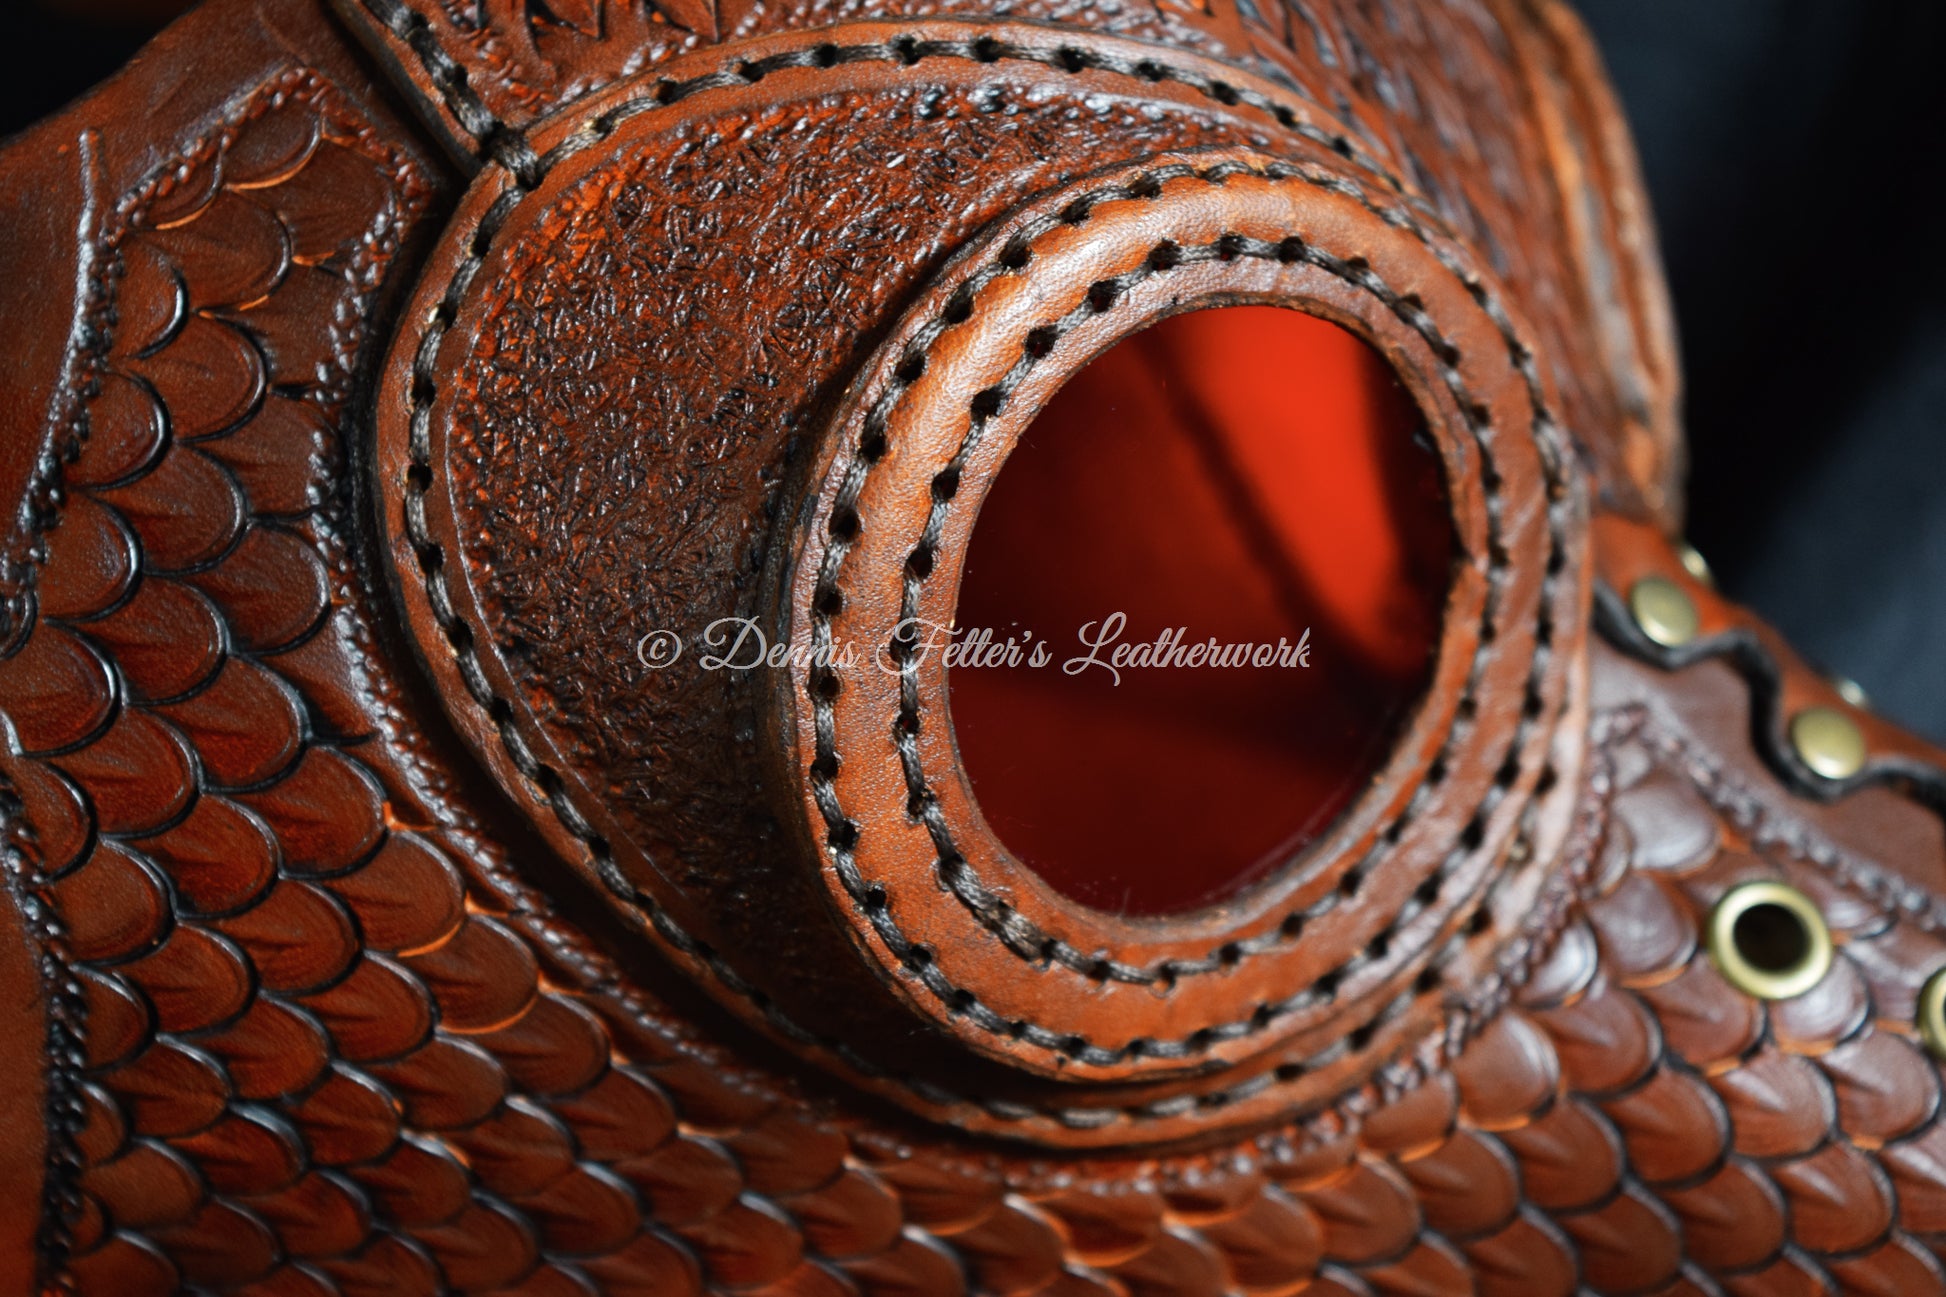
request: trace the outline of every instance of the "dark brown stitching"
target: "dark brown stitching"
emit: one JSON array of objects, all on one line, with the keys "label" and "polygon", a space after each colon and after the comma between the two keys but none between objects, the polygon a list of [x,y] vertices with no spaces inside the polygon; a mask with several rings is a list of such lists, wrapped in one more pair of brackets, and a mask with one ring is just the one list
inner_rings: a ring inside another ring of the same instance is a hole
[{"label": "dark brown stitching", "polygon": [[[445,634],[466,690],[491,718],[514,768],[537,789],[565,830],[587,849],[595,874],[618,899],[641,914],[654,932],[674,950],[704,967],[732,993],[749,1002],[779,1032],[795,1042],[827,1052],[862,1075],[895,1083],[928,1103],[948,1107],[970,1104],[1005,1122],[1046,1118],[1073,1129],[1095,1129],[1119,1119],[1150,1120],[1212,1111],[1276,1085],[1295,1082],[1320,1061],[1336,1059],[1350,1051],[1344,1039],[1306,1064],[1287,1064],[1230,1090],[1140,1107],[1040,1107],[1006,1100],[966,1098],[916,1077],[890,1073],[842,1042],[815,1034],[785,1015],[764,991],[748,982],[708,944],[686,932],[662,907],[623,875],[608,843],[569,800],[562,775],[533,755],[514,725],[513,709],[491,689],[475,651],[473,629],[453,608],[445,580],[443,551],[426,526],[425,497],[432,484],[429,423],[437,391],[437,352],[469,286],[510,213],[560,161],[606,138],[620,121],[703,88],[742,83],[715,75],[669,90],[679,83],[659,82],[651,99],[621,106],[581,127],[541,158],[517,150],[513,166],[495,159],[509,175],[512,186],[491,204],[476,226],[467,255],[458,263],[415,351],[407,397],[409,414],[408,466],[402,499],[403,521],[422,570],[430,611]],[[1503,311],[1493,315],[1531,389],[1539,394],[1530,355],[1513,335]],[[1481,1023],[1469,1009],[1440,1036],[1455,1051]],[[1564,487],[1556,491],[1549,507],[1551,532],[1560,526],[1560,512],[1572,507],[1572,494]],[[1478,301],[1486,291],[1434,248],[1442,264],[1459,276]],[[858,58],[812,63],[820,67],[881,56],[888,46],[867,45]],[[1536,432],[1559,436],[1536,398]],[[1570,461],[1564,454],[1542,455],[1551,475]],[[1391,1015],[1414,994],[1409,990],[1381,1011],[1381,1018]],[[1423,228],[1396,216],[1424,240]],[[933,54],[970,57],[954,49]],[[1416,1072],[1424,1070],[1415,1062],[1403,1065]]]},{"label": "dark brown stitching", "polygon": [[1697,742],[1660,724],[1638,705],[1598,718],[1601,741],[1638,740],[1666,761],[1674,763],[1709,806],[1758,847],[1779,850],[1828,874],[1834,881],[1897,920],[1906,921],[1928,933],[1946,933],[1946,898],[1914,885],[1896,873],[1851,854],[1816,835],[1808,825],[1785,818],[1766,804]]},{"label": "dark brown stitching", "polygon": [[[838,763],[833,700],[814,680],[807,693],[814,715],[817,760],[810,769],[814,798],[827,824],[827,848],[842,886],[896,958],[946,1006],[984,1030],[1100,1065],[1138,1056],[1181,1058],[1265,1029],[1277,1019],[1333,998],[1314,987],[1280,1002],[1260,1004],[1249,1018],[1205,1028],[1174,1042],[1139,1039],[1113,1051],[1037,1024],[1008,1020],[956,986],[898,929],[881,885],[862,878],[852,851],[859,829],[838,803],[832,776]],[[934,841],[940,878],[969,911],[1012,952],[1043,972],[1057,965],[1081,976],[1171,989],[1181,977],[1232,969],[1241,959],[1288,944],[1345,897],[1335,889],[1260,937],[1224,944],[1198,960],[1169,959],[1145,969],[1090,954],[1043,930],[991,893],[958,849],[919,761],[917,662],[894,641],[890,648],[902,665],[899,723],[893,727],[912,807]],[[1169,250],[1104,285],[1065,318],[1041,328],[1054,336],[1124,299],[1127,287],[1180,265],[1241,258],[1308,262],[1370,293],[1424,338],[1442,362],[1441,376],[1468,420],[1468,429],[1480,450],[1489,522],[1488,587],[1480,638],[1464,693],[1473,697],[1493,647],[1495,618],[1509,560],[1502,537],[1500,482],[1487,421],[1457,372],[1458,353],[1421,308],[1390,289],[1368,266],[1335,258],[1293,238],[1276,243],[1228,236],[1206,247]],[[1025,265],[1017,252],[1057,225],[1082,223],[1099,202],[1157,195],[1167,180],[1191,177],[1215,185],[1239,173],[1306,183],[1353,196],[1374,214],[1412,226],[1402,215],[1378,209],[1349,182],[1296,167],[1270,166],[1258,171],[1233,162],[1200,172],[1187,166],[1165,168],[1078,197],[1060,214],[1016,234],[998,258],[968,276],[944,311],[918,332],[904,364],[866,419],[865,440],[884,440],[890,415],[937,338],[967,315],[966,306],[986,284]],[[1564,566],[1566,519],[1572,498],[1562,477],[1566,456],[1541,454],[1549,489],[1549,560],[1540,595],[1540,622],[1526,706],[1513,732],[1504,766],[1514,770],[1545,710],[1536,703],[1552,656],[1547,628]],[[1470,720],[1455,723],[1428,777],[1350,876],[1360,876],[1394,843],[1441,782],[1455,748],[1472,733]],[[954,493],[937,491],[922,537],[905,564],[901,620],[912,618]],[[1045,349],[1030,347],[996,386],[976,397],[968,434],[943,475],[955,474],[976,445],[995,406],[1032,371]],[[1327,975],[1339,981],[1366,966],[1427,904],[1414,897],[1363,950]],[[877,458],[863,453],[850,464],[833,508],[833,518],[857,519],[856,503]],[[844,535],[835,527],[818,579],[821,592],[839,591],[839,573],[859,525],[853,522]],[[1447,880],[1474,852],[1472,826],[1428,881]],[[831,601],[818,599],[811,615],[815,646],[831,646]],[[1537,438],[1555,430],[1531,373],[1527,373]],[[1471,825],[1483,824],[1507,793],[1509,782],[1497,782],[1483,797]],[[1527,355],[1501,314],[1493,316],[1516,359]],[[1476,282],[1461,277],[1477,301],[1487,294]]]},{"label": "dark brown stitching", "polygon": [[[909,67],[931,56],[990,64],[1006,60],[1030,62],[1074,76],[1095,69],[1146,82],[1182,84],[1224,107],[1245,106],[1266,114],[1287,130],[1359,165],[1429,217],[1438,218],[1433,205],[1406,185],[1386,163],[1341,132],[1324,130],[1272,96],[1151,58],[1123,59],[1073,45],[1028,45],[982,37],[967,41],[926,40],[904,35],[889,42],[846,45],[829,42],[753,60],[725,56],[718,70],[680,81],[661,77],[646,95],[622,103],[593,119],[538,158],[522,133],[498,120],[470,85],[468,69],[445,50],[425,17],[399,0],[361,0],[383,26],[413,51],[459,126],[480,145],[482,152],[532,188],[563,155],[579,151],[634,114],[670,105],[704,90],[755,84],[771,72],[792,68],[825,70],[856,62],[888,62]],[[1285,88],[1323,112],[1324,107],[1294,84]]]}]

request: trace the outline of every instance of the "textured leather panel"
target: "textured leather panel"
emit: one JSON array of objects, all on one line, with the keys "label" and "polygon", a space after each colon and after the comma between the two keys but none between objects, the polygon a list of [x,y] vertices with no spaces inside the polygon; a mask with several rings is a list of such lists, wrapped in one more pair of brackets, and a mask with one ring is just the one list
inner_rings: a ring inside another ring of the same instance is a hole
[{"label": "textured leather panel", "polygon": [[337,0],[346,15],[432,107],[457,147],[519,163],[516,131],[627,76],[651,79],[672,59],[783,32],[832,30],[857,20],[1000,17],[1072,32],[1109,34],[1219,58],[1286,86],[1332,119],[1346,146],[1369,154],[1423,203],[1425,212],[1466,239],[1552,341],[1547,360],[1569,403],[1564,417],[1600,469],[1602,486],[1617,507],[1673,521],[1677,507],[1673,362],[1667,348],[1666,308],[1632,154],[1606,125],[1613,117],[1602,91],[1584,89],[1599,69],[1566,6],[1520,0],[1412,5],[1307,0],[1117,1],[1101,5],[1049,0],[1000,5],[973,2],[846,5],[577,0],[571,5],[457,6],[434,0]]},{"label": "textured leather panel", "polygon": [[[51,1022],[50,1191],[39,1254],[6,1257],[75,1292],[437,1293],[1926,1293],[1946,1287],[1946,1150],[1939,1073],[1911,1026],[1918,986],[1946,960],[1937,756],[1867,721],[1877,756],[1856,782],[1825,790],[1782,754],[1776,700],[1827,700],[1825,689],[1740,612],[1694,588],[1706,634],[1692,653],[1660,655],[1631,640],[1605,594],[1608,639],[1579,657],[1579,627],[1509,631],[1574,648],[1553,765],[1529,821],[1494,852],[1500,879],[1467,938],[1492,959],[1413,992],[1443,1013],[1444,1033],[1295,1108],[1262,1058],[1233,1086],[1134,1104],[1092,1151],[1060,1151],[1061,1120],[995,1097],[970,1065],[927,1104],[978,1109],[982,1139],[914,1118],[885,1099],[902,1074],[855,1072],[800,1038],[760,1039],[684,984],[729,967],[706,946],[648,958],[583,896],[443,729],[442,707],[410,650],[368,526],[369,396],[395,300],[447,184],[384,112],[345,88],[341,56],[277,56],[271,70],[166,137],[100,209],[98,259],[71,365],[79,407],[22,618],[0,659],[10,825]],[[1838,944],[1833,970],[1807,995],[1767,1005],[1732,988],[1699,945],[1701,921],[1725,887],[1760,876],[1787,879],[1819,903]],[[1675,565],[1660,536],[1608,518],[1595,527],[1596,568],[1612,584]],[[1208,1132],[1145,1152],[1126,1147],[1154,1128]],[[1529,705],[1517,689],[1481,703],[1516,715]],[[6,435],[43,444],[41,411]],[[1,1066],[40,1065],[9,1041]]]}]

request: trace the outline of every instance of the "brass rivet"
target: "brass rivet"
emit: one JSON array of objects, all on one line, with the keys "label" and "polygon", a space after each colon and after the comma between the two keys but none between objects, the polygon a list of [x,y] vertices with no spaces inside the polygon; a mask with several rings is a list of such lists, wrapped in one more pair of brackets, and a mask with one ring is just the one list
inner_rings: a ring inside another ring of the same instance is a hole
[{"label": "brass rivet", "polygon": [[1678,541],[1676,547],[1677,556],[1685,570],[1697,581],[1713,588],[1715,581],[1712,569],[1702,554],[1686,541]]},{"label": "brass rivet", "polygon": [[1842,780],[1856,774],[1864,765],[1867,755],[1863,734],[1850,717],[1833,708],[1819,706],[1804,709],[1795,715],[1790,722],[1790,739],[1800,760],[1815,773],[1827,779]]},{"label": "brass rivet", "polygon": [[1637,580],[1629,592],[1630,610],[1639,628],[1653,642],[1668,648],[1681,647],[1694,639],[1700,627],[1699,617],[1694,604],[1679,585],[1663,577],[1649,576]]},{"label": "brass rivet", "polygon": [[1933,973],[1923,985],[1918,996],[1915,1014],[1915,1023],[1924,1046],[1937,1059],[1946,1061],[1946,968],[1941,968]]},{"label": "brass rivet", "polygon": [[1832,963],[1833,948],[1829,930],[1815,904],[1800,891],[1784,883],[1766,880],[1742,884],[1729,890],[1717,903],[1708,920],[1707,941],[1709,955],[1729,982],[1747,994],[1767,1000],[1787,999],[1807,992],[1822,979]]},{"label": "brass rivet", "polygon": [[1862,709],[1870,706],[1869,696],[1864,688],[1856,681],[1844,676],[1833,676],[1830,682],[1841,698],[1849,705]]}]

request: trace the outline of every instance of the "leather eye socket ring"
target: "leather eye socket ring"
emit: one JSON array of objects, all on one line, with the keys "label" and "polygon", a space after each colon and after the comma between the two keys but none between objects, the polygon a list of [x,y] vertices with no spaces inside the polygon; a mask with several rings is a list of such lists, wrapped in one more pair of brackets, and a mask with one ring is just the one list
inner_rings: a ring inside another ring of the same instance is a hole
[{"label": "leather eye socket ring", "polygon": [[[1013,57],[1001,77],[979,58],[902,61],[882,42],[831,63],[797,37],[775,37],[761,79],[712,72],[616,86],[536,134],[532,173],[486,167],[462,201],[409,302],[378,393],[373,482],[406,626],[459,734],[570,873],[691,981],[779,1043],[931,1117],[998,1134],[1076,1144],[1169,1140],[1340,1099],[1387,1065],[1457,1049],[1490,1018],[1561,916],[1537,894],[1578,771],[1587,587],[1583,501],[1533,348],[1495,283],[1426,209],[1285,92],[1194,60],[1094,37],[1088,68]],[[718,618],[750,618],[776,643],[874,642],[907,590],[950,619],[967,527],[1007,445],[1068,374],[1163,315],[1233,302],[1306,310],[1357,334],[1391,366],[1425,415],[1451,502],[1455,572],[1427,698],[1369,792],[1301,860],[1222,906],[1165,919],[1130,922],[1053,897],[987,833],[959,770],[936,679],[864,669],[706,669],[697,636]],[[965,191],[899,160],[975,155],[1004,109],[1058,132],[1078,116],[1114,125],[1084,177],[1037,152],[988,157]],[[817,183],[837,137],[856,147],[866,122],[887,160],[839,192]],[[658,627],[688,633],[680,663],[658,670],[635,650]],[[977,414],[984,436],[947,491],[940,480]],[[1490,988],[1452,1004],[1446,986]]]},{"label": "leather eye socket ring", "polygon": [[[779,686],[785,759],[801,782],[802,831],[824,859],[823,881],[858,943],[911,1005],[978,1051],[1050,1077],[1127,1081],[1280,1056],[1287,1070],[1346,1075],[1346,1042],[1432,1020],[1411,986],[1435,958],[1479,958],[1459,941],[1533,794],[1564,688],[1582,587],[1578,506],[1512,343],[1438,240],[1322,161],[1301,166],[1242,153],[1165,159],[1052,194],[984,236],[935,283],[876,352],[830,424],[784,552],[778,623],[810,652]],[[1137,921],[1084,908],[1057,895],[1008,853],[982,819],[955,750],[939,656],[902,655],[887,630],[912,619],[948,625],[977,505],[1022,431],[1063,380],[1118,341],[1164,315],[1240,302],[1272,303],[1320,315],[1367,338],[1391,363],[1424,409],[1445,464],[1458,556],[1430,692],[1371,788],[1324,838],[1270,882],[1210,911]],[[870,660],[831,661],[842,645],[876,645]],[[1225,976],[1247,960],[1251,977]]]}]

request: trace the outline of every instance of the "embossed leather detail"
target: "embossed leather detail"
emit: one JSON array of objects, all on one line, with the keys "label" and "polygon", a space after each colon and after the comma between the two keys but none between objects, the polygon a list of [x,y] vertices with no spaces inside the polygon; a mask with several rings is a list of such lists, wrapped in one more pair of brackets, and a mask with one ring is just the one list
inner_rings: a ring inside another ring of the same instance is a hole
[{"label": "embossed leather detail", "polygon": [[[1856,780],[1819,786],[1781,757],[1778,704],[1830,696],[1762,627],[1689,581],[1704,626],[1695,652],[1653,653],[1613,613],[1571,668],[1545,774],[1462,941],[1474,962],[1410,991],[1446,1028],[1431,1039],[1349,1031],[1343,1050],[1372,1058],[1311,1091],[1261,1053],[1222,1077],[1100,1102],[1023,1101],[991,1059],[928,1074],[900,1036],[865,1057],[755,1005],[761,1035],[695,990],[738,975],[729,955],[688,935],[653,955],[566,868],[447,719],[477,706],[454,643],[401,628],[427,580],[393,591],[385,574],[444,564],[413,536],[381,553],[371,479],[429,486],[431,462],[374,464],[373,406],[461,368],[441,365],[374,392],[384,344],[437,323],[456,257],[536,171],[490,164],[443,251],[419,268],[451,183],[379,101],[356,92],[360,72],[305,0],[221,1],[160,46],[172,91],[116,89],[96,107],[142,144],[94,139],[108,193],[63,228],[99,241],[78,324],[50,304],[72,344],[33,384],[70,387],[71,405],[5,408],[8,453],[49,471],[5,502],[33,523],[0,667],[8,862],[24,903],[0,989],[39,979],[48,1051],[0,1056],[11,1086],[23,1062],[49,1077],[45,1131],[0,1106],[9,1145],[48,1141],[46,1215],[5,1238],[4,1269],[74,1293],[1232,1294],[1925,1293],[1946,1289],[1946,1152],[1940,1074],[1910,1025],[1917,987],[1946,961],[1946,839],[1936,807],[1938,754],[1859,714],[1874,756]],[[1167,133],[1129,102],[1167,102],[1185,148],[1237,129],[1311,149],[1326,117],[1222,98],[1250,77],[1174,82],[1107,65],[1053,75],[1012,37],[948,42],[917,61],[970,123],[983,79],[1020,73],[1051,118],[1101,121],[1103,97],[1143,142],[1092,167],[1140,163]],[[1699,947],[1701,921],[1725,887],[1757,876],[1786,879],[1817,901],[1837,941],[1833,971],[1806,995],[1768,1005],[1734,991]],[[871,313],[778,317],[816,364],[824,317],[858,327],[819,382],[841,389],[938,267],[1026,194],[1010,190],[939,237]],[[1682,581],[1667,541],[1599,504],[1589,547],[1611,594],[1645,572]],[[677,98],[777,94],[771,75],[828,86],[815,43],[779,41],[796,52],[758,80],[703,75]],[[1503,282],[1577,410],[1599,409],[1521,273]],[[232,92],[187,89],[203,49],[250,54]],[[1426,62],[1412,80],[1445,98],[1501,70]],[[982,927],[969,934],[1006,967],[1076,986],[1081,959],[1033,970]],[[542,16],[595,40],[610,10],[551,0]],[[1488,27],[1439,38],[1460,62],[1499,44]],[[954,137],[1006,151],[1003,113]],[[392,319],[414,273],[435,285],[419,314]],[[1194,974],[1247,984],[1271,954]],[[1286,273],[1256,242],[1235,243],[1229,260]],[[687,220],[712,208],[644,205],[633,219]],[[1086,180],[1073,158],[1036,172],[1045,186]],[[1358,281],[1389,267],[1321,247]],[[601,410],[613,364],[572,391]],[[1491,312],[1487,276],[1449,288]],[[1460,143],[1437,166],[1492,168]],[[1482,704],[1521,713],[1521,692],[1494,690]],[[1376,58],[1332,74],[1376,84]],[[1491,262],[1478,228],[1448,235]],[[550,150],[589,126],[563,117]],[[904,73],[860,73],[880,95]]]},{"label": "embossed leather detail", "polygon": [[[1088,160],[1221,139],[1200,64],[1157,64],[1156,80],[1184,87],[1143,109],[1078,110],[1068,88],[1095,84],[1116,104],[1140,82],[1119,71],[1138,51],[1096,42],[1103,73],[1021,85],[1007,132],[989,137],[1001,90],[939,91],[940,71],[984,77],[964,29],[925,28],[938,67],[901,71],[892,29],[851,29],[860,42],[826,72],[799,39],[750,50],[764,74],[662,103],[644,87],[620,88],[550,126],[528,176],[492,167],[468,197],[412,307],[381,393],[378,488],[412,625],[457,725],[555,843],[731,1007],[872,1077],[887,1071],[872,1042],[900,1038],[897,1093],[939,1111],[927,1084],[1082,1131],[1124,1125],[1127,1112],[1172,1113],[1164,1132],[1342,1090],[1394,1041],[1425,1036],[1437,1017],[1431,959],[1463,982],[1494,962],[1489,943],[1455,939],[1549,754],[1572,772],[1572,743],[1542,752],[1579,641],[1576,502],[1530,349],[1464,251],[1357,169],[1337,170],[1299,139],[1269,188],[1254,187],[1248,164],[1201,161],[1257,250],[1245,262],[1274,271],[1278,240],[1318,249],[1295,281],[1411,358],[1446,424],[1467,425],[1485,469],[1462,605],[1482,624],[1457,636],[1439,687],[1450,713],[1476,692],[1509,691],[1523,702],[1460,725],[1443,755],[1444,727],[1428,719],[1416,768],[1471,771],[1448,793],[1396,775],[1357,847],[1285,908],[1157,940],[1066,916],[1068,959],[1045,967],[1039,940],[1023,965],[1017,940],[910,916],[925,894],[894,886],[884,868],[831,899],[858,905],[871,885],[893,891],[871,928],[884,936],[897,995],[981,1028],[974,1042],[1058,1076],[1118,1081],[1196,1068],[1203,1080],[1133,1094],[1049,1095],[1002,1070],[964,1074],[964,1059],[904,1035],[905,1005],[876,1008],[880,980],[849,975],[849,940],[818,925],[825,901],[806,867],[847,814],[788,806],[816,752],[788,755],[782,785],[768,779],[766,677],[706,670],[699,653],[651,675],[629,650],[641,633],[739,615],[787,622],[793,643],[816,631],[767,609],[766,533],[750,520],[797,513],[778,491],[847,364],[796,322],[839,319],[865,337],[881,304],[913,290],[927,252],[958,229],[929,210],[947,201],[980,215],[1062,177],[1049,166],[1084,121],[1097,140]],[[689,211],[689,186],[729,183],[773,236],[754,256],[732,237],[698,244],[687,222],[635,225],[640,211]],[[1148,172],[1048,195],[1047,211],[1126,202],[1129,184],[1181,189],[1190,160],[1163,159]],[[912,156],[942,140],[986,154],[969,190],[924,168],[878,169],[869,156]],[[1237,130],[1304,127],[1308,110],[1269,87],[1240,81]],[[863,840],[916,862],[932,853],[901,799],[868,817]],[[1219,1072],[1246,1058],[1275,1093],[1238,1111],[1217,1099],[1244,1083]],[[1426,891],[1401,914],[1344,905],[1370,871],[1380,892]],[[1129,297],[1191,292],[1193,247],[1149,288],[1131,270]],[[709,409],[709,444],[644,435]],[[856,246],[898,250],[865,281],[840,268]],[[831,166],[852,174],[842,220],[812,176]],[[855,600],[862,639],[901,615],[875,598]],[[1266,235],[1273,190],[1305,216]],[[1031,31],[997,30],[1035,77]],[[587,454],[607,466],[602,474],[561,476],[557,464]],[[1390,852],[1415,879],[1352,862]],[[1247,959],[1274,969],[1196,981],[1203,963],[1232,974]],[[923,968],[899,922],[930,932]],[[670,547],[661,518],[677,508],[690,520]],[[1320,921],[1304,943],[1290,917],[1308,906]],[[1121,250],[1141,271],[1152,242]],[[590,370],[609,394],[587,399]],[[928,286],[935,311],[952,284]],[[1168,986],[1142,969],[1170,964]],[[982,236],[997,250],[1012,226]]]},{"label": "embossed leather detail", "polygon": [[[850,43],[841,26],[860,20],[1003,19],[1042,26],[1060,51],[1053,66],[1085,67],[1090,34],[1106,34],[1218,59],[1278,83],[1331,119],[1346,149],[1369,155],[1423,204],[1423,212],[1459,234],[1511,288],[1519,309],[1551,339],[1548,376],[1564,393],[1563,421],[1599,467],[1601,488],[1616,508],[1673,523],[1678,505],[1673,361],[1653,239],[1644,231],[1647,206],[1626,140],[1617,140],[1596,64],[1571,10],[1553,0],[1375,7],[1345,0],[1116,0],[1108,5],[1039,0],[1003,5],[893,2],[836,11],[808,3],[754,5],[738,0],[578,0],[566,9],[534,3],[457,7],[439,0],[336,0],[343,11],[437,115],[456,147],[521,169],[535,156],[522,134],[550,112],[631,77],[686,78],[665,65],[733,45],[716,76],[728,84],[759,59],[744,44],[788,32],[830,32],[833,49]],[[1016,56],[997,32],[978,56],[1003,63]],[[913,58],[933,53],[915,28]]]}]

